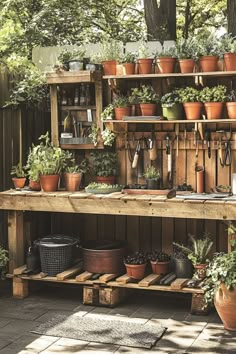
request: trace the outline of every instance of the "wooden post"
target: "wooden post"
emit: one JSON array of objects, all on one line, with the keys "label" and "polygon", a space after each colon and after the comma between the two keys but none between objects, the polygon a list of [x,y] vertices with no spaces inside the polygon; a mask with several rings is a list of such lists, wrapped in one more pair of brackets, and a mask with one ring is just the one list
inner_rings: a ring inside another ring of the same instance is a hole
[{"label": "wooden post", "polygon": [[51,85],[50,86],[50,90],[51,108],[51,139],[53,143],[55,146],[59,146],[59,142],[58,123],[58,110],[57,91],[57,85],[55,84]]},{"label": "wooden post", "polygon": [[95,83],[95,93],[96,111],[96,123],[98,127],[100,127],[101,132],[103,130],[103,126],[101,122],[101,116],[103,103],[102,100],[102,84],[101,80],[96,80]]},{"label": "wooden post", "polygon": [[9,211],[8,214],[8,236],[9,258],[9,271],[12,275],[14,269],[24,264],[24,245],[23,222],[23,211]]},{"label": "wooden post", "polygon": [[20,278],[19,278],[15,276],[13,279],[13,297],[22,299],[28,296],[28,280]]}]

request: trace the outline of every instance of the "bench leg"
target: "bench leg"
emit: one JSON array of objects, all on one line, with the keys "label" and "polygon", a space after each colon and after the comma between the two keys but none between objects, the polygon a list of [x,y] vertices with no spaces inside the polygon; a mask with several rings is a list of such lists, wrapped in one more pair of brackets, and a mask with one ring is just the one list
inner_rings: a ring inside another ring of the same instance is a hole
[{"label": "bench leg", "polygon": [[13,296],[14,298],[18,298],[22,299],[28,296],[29,292],[29,285],[28,280],[16,277],[13,277]]}]

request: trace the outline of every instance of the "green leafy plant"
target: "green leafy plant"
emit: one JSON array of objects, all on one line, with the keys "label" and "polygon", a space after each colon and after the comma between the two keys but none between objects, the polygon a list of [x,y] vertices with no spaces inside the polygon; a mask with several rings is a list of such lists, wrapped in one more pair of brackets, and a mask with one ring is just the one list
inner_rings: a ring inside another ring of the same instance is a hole
[{"label": "green leafy plant", "polygon": [[159,96],[151,85],[143,85],[139,88],[133,88],[132,91],[130,99],[130,102],[134,104],[137,103],[158,103],[160,100]]},{"label": "green leafy plant", "polygon": [[86,173],[89,169],[89,163],[88,159],[83,159],[78,165],[73,159],[71,162],[68,166],[65,167],[65,172],[68,173],[76,174],[79,173]]},{"label": "green leafy plant", "polygon": [[103,111],[101,114],[101,119],[103,120],[107,120],[111,119],[111,121],[114,117],[114,108],[113,104],[109,104]]},{"label": "green leafy plant", "polygon": [[86,50],[81,47],[82,48],[75,49],[71,51],[67,50],[68,49],[63,49],[59,55],[57,59],[57,61],[61,64],[66,64],[70,61],[75,60],[83,60]]},{"label": "green leafy plant", "polygon": [[196,38],[192,37],[187,38],[189,39],[181,38],[179,38],[176,43],[176,54],[179,60],[180,59],[192,59],[196,61],[198,60],[198,55],[197,50],[198,46],[197,43]]},{"label": "green leafy plant", "polygon": [[14,177],[19,178],[23,178],[27,176],[27,170],[26,166],[22,166],[21,162],[16,165],[12,166],[12,168],[10,174]]},{"label": "green leafy plant", "polygon": [[132,254],[128,255],[125,257],[124,258],[124,263],[127,264],[139,265],[144,264],[147,262],[147,258],[145,254],[143,252],[139,251],[140,252],[135,252]]},{"label": "green leafy plant", "polygon": [[176,47],[172,46],[173,47],[166,48],[162,47],[161,51],[156,51],[156,53],[154,53],[155,58],[164,57],[169,57],[176,58],[177,56],[177,52]]},{"label": "green leafy plant", "polygon": [[145,171],[143,175],[146,179],[150,179],[159,180],[160,178],[160,172],[153,166],[148,166]]},{"label": "green leafy plant", "polygon": [[222,85],[217,85],[219,86],[209,87],[205,87],[201,90],[200,95],[200,100],[203,102],[223,102],[226,100],[227,96],[227,90],[226,86]]},{"label": "green leafy plant", "polygon": [[125,54],[121,56],[120,61],[120,63],[135,63],[137,58],[137,53],[135,52],[129,52],[125,53]]},{"label": "green leafy plant", "polygon": [[230,244],[233,250],[236,251],[236,226],[232,223],[234,222],[230,221],[228,222],[228,226],[226,230],[229,236],[231,237]]},{"label": "green leafy plant", "polygon": [[138,49],[138,58],[142,59],[151,58],[151,56],[149,52],[149,49],[147,43],[143,41],[140,45]]},{"label": "green leafy plant", "polygon": [[169,255],[166,253],[161,251],[155,250],[153,251],[147,255],[147,259],[148,257],[149,261],[156,262],[169,262],[171,259],[170,255]]},{"label": "green leafy plant", "polygon": [[8,255],[8,251],[2,247],[0,245],[0,275],[2,280],[4,280],[5,279],[6,271],[7,264],[9,260]]},{"label": "green leafy plant", "polygon": [[233,251],[229,253],[216,253],[211,261],[208,266],[206,274],[207,276],[204,282],[202,287],[204,291],[205,302],[209,304],[213,303],[215,293],[219,288],[223,282],[228,289],[229,290],[233,290],[236,285],[236,251]]},{"label": "green leafy plant", "polygon": [[112,146],[113,142],[115,141],[116,135],[115,133],[111,131],[107,126],[102,132],[101,135],[103,140],[103,144],[106,146]]},{"label": "green leafy plant", "polygon": [[128,97],[120,95],[118,96],[113,100],[112,104],[113,108],[118,108],[127,107],[129,105],[129,101]]},{"label": "green leafy plant", "polygon": [[111,184],[101,183],[92,182],[85,188],[89,190],[89,189],[93,190],[106,189],[117,189],[122,188],[122,186],[118,184]]},{"label": "green leafy plant", "polygon": [[220,57],[223,58],[223,55],[226,53],[236,53],[236,38],[230,34],[224,34],[219,40],[218,42],[220,54]]},{"label": "green leafy plant", "polygon": [[192,87],[186,87],[184,88],[183,88],[176,90],[176,92],[179,96],[180,98],[180,102],[184,103],[187,102],[201,102],[200,91]]},{"label": "green leafy plant", "polygon": [[100,54],[101,58],[101,61],[106,61],[115,60],[119,61],[121,56],[122,50],[122,46],[120,42],[116,40],[108,38],[107,40],[102,43],[102,50]]},{"label": "green leafy plant", "polygon": [[88,137],[92,139],[92,144],[93,142],[94,146],[97,146],[99,142],[99,136],[100,128],[96,125],[98,124],[93,123],[91,126],[91,131]]},{"label": "green leafy plant", "polygon": [[177,90],[175,91],[174,91],[167,93],[161,97],[161,100],[162,106],[168,107],[172,107],[176,104],[177,104],[181,102],[180,96]]},{"label": "green leafy plant", "polygon": [[198,56],[219,56],[220,54],[219,43],[217,38],[212,34],[203,38],[197,38],[197,48]]},{"label": "green leafy plant", "polygon": [[227,95],[226,100],[228,102],[236,102],[236,91],[235,90],[231,90],[229,94]]},{"label": "green leafy plant", "polygon": [[96,151],[90,153],[91,161],[91,166],[93,171],[96,176],[104,176],[102,177],[111,176],[116,176],[118,172],[118,163],[117,154],[113,152],[107,151]]},{"label": "green leafy plant", "polygon": [[189,247],[173,242],[173,244],[176,248],[181,250],[182,252],[186,254],[188,258],[192,263],[194,265],[200,264],[204,264],[209,262],[208,257],[213,245],[213,243],[210,238],[208,233],[204,232],[203,238],[196,239],[194,235],[189,235],[189,238],[191,246]]}]

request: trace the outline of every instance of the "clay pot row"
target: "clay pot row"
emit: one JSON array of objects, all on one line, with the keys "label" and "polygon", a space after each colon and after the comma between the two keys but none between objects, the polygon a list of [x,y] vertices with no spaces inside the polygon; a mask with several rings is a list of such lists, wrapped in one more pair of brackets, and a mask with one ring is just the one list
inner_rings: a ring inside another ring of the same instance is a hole
[{"label": "clay pot row", "polygon": [[[201,102],[185,102],[187,103],[183,103],[184,111],[185,109],[186,119],[191,120],[196,120],[201,119],[201,114],[203,105]],[[223,107],[224,103],[222,102],[206,102],[208,103],[204,103],[204,107],[206,112],[207,119],[211,120],[216,119],[221,119],[222,115]],[[236,102],[227,102],[226,105],[228,113],[229,118],[232,119],[236,119]]]},{"label": "clay pot row", "polygon": [[[144,263],[146,264],[141,264],[137,265],[133,264],[125,264],[126,270],[128,276],[134,279],[140,280],[140,279],[144,278],[146,270],[146,265],[148,264]],[[155,274],[160,274],[164,275],[168,273],[169,272],[169,268],[170,262],[153,262],[151,261],[152,272]]]}]

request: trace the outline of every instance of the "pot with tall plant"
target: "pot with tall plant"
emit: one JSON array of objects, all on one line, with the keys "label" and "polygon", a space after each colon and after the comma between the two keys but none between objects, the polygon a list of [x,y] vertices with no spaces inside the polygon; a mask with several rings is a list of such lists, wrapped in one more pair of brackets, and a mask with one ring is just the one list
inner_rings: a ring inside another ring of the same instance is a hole
[{"label": "pot with tall plant", "polygon": [[128,97],[127,97],[120,95],[121,96],[117,96],[113,101],[112,104],[114,108],[115,118],[117,120],[122,120],[123,116],[130,116],[131,114],[131,106],[130,106]]},{"label": "pot with tall plant", "polygon": [[83,62],[85,55],[85,49],[84,49],[81,47],[70,51],[66,49],[62,50],[57,59],[59,64],[61,68],[65,68],[66,70],[75,71],[83,70],[84,67]]},{"label": "pot with tall plant", "polygon": [[67,191],[74,192],[78,190],[80,186],[82,178],[83,173],[86,173],[88,170],[88,159],[84,159],[78,164],[77,165],[74,159],[65,167],[64,177],[65,181],[65,186]]},{"label": "pot with tall plant", "polygon": [[179,120],[183,119],[183,108],[179,94],[177,90],[174,90],[174,91],[167,93],[161,97],[161,103],[163,116],[168,120]]},{"label": "pot with tall plant", "polygon": [[162,47],[162,50],[157,52],[155,55],[155,58],[158,70],[161,74],[167,73],[171,73],[175,72],[175,67],[177,54],[176,49],[175,47],[166,48]]},{"label": "pot with tall plant", "polygon": [[179,62],[180,68],[181,73],[191,73],[194,71],[195,67],[195,63],[196,63],[198,59],[197,50],[197,43],[196,38],[192,37],[187,39],[183,38],[178,39],[176,43],[176,47],[177,57]]},{"label": "pot with tall plant", "polygon": [[200,70],[202,72],[210,72],[217,71],[218,69],[218,62],[220,50],[219,49],[219,45],[218,41],[214,35],[213,34],[211,35],[203,38],[199,38],[197,39],[198,47],[198,54],[199,58]]},{"label": "pot with tall plant", "polygon": [[157,104],[160,100],[159,96],[151,85],[143,85],[139,88],[134,88],[132,89],[131,98],[130,98],[132,103],[134,101],[139,102],[142,116],[154,116],[156,113],[157,108]]},{"label": "pot with tall plant", "polygon": [[143,175],[145,177],[147,185],[147,189],[153,189],[151,190],[160,189],[160,172],[153,166],[147,166],[147,167]]},{"label": "pot with tall plant", "polygon": [[91,167],[96,177],[96,182],[110,184],[114,185],[115,183],[115,179],[118,173],[118,160],[117,155],[115,152],[105,151],[96,151],[90,153],[91,161]]},{"label": "pot with tall plant", "polygon": [[199,120],[201,117],[202,103],[200,97],[200,92],[198,89],[191,87],[187,87],[176,90],[180,98],[180,103],[182,101],[187,120]]},{"label": "pot with tall plant", "polygon": [[224,59],[225,70],[228,71],[236,71],[236,38],[230,34],[225,34],[220,38],[219,43],[219,47],[221,51],[223,59]]},{"label": "pot with tall plant", "polygon": [[147,44],[148,43],[143,42],[140,46],[138,50],[138,61],[137,59],[138,67],[138,73],[141,74],[151,74],[153,70],[153,58],[151,57],[150,56],[149,50]]},{"label": "pot with tall plant", "polygon": [[107,39],[107,41],[103,42],[102,46],[101,57],[104,74],[105,75],[116,75],[117,65],[120,59],[122,51],[121,44],[120,42],[113,39]]},{"label": "pot with tall plant", "polygon": [[209,87],[205,87],[201,90],[200,97],[201,101],[205,104],[204,105],[206,111],[207,119],[211,120],[214,119],[218,119],[222,118],[223,103],[226,101],[227,95],[227,90],[226,86],[222,85],[217,85],[219,86]]},{"label": "pot with tall plant", "polygon": [[9,173],[13,176],[12,179],[13,183],[15,188],[23,188],[25,185],[27,173],[27,170],[25,166],[21,166],[23,165],[19,162],[17,165],[12,166],[11,172]]},{"label": "pot with tall plant", "polygon": [[137,53],[129,52],[128,52],[121,56],[120,62],[122,65],[122,74],[125,75],[133,75],[135,72],[135,66],[137,57]]}]

